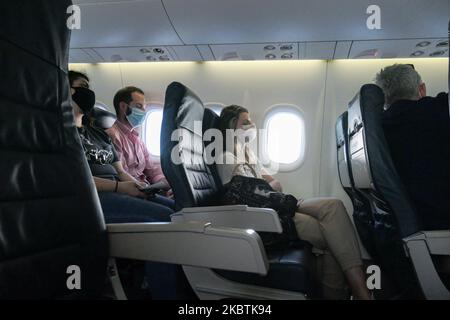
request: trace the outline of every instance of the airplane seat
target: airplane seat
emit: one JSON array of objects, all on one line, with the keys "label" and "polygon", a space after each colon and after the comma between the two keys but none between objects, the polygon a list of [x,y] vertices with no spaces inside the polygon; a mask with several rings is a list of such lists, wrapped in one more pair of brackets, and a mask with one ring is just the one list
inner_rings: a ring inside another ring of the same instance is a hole
[{"label": "airplane seat", "polygon": [[90,116],[93,120],[95,126],[104,130],[111,128],[114,124],[117,119],[117,117],[115,114],[96,105],[92,110],[90,114]]},{"label": "airplane seat", "polygon": [[[227,218],[233,219],[233,210],[229,207],[238,207],[240,217],[245,220],[247,206],[218,206],[218,196],[221,184],[217,172],[205,163],[204,144],[202,134],[210,126],[217,126],[217,115],[205,109],[201,100],[191,91],[182,84],[175,82],[168,86],[166,93],[161,139],[161,163],[163,171],[174,191],[176,206],[179,211],[172,216],[172,221],[187,221],[197,218],[196,214],[206,213],[200,218],[215,225],[235,227],[240,225],[239,217],[231,225]],[[226,290],[231,290],[228,297],[238,297],[248,290],[252,291],[245,296],[255,298],[264,297],[264,289],[268,292],[266,297],[291,297],[293,293],[295,298],[302,298],[306,295],[311,296],[315,295],[311,267],[312,262],[310,248],[306,246],[302,248],[281,248],[267,252],[267,260],[269,264],[269,271],[267,275],[263,276],[252,273],[223,270],[209,270],[209,277],[215,277],[210,281],[216,285],[220,278],[223,282],[218,286],[231,286]],[[193,278],[201,280],[201,276],[191,275],[192,268],[185,268],[186,275],[194,289],[199,294],[198,285]],[[287,296],[274,296],[274,289],[294,292]],[[217,216],[208,216],[208,210],[216,212],[222,210]],[[249,208],[249,210],[265,212],[272,209]],[[253,230],[251,223],[241,226]],[[237,290],[237,283],[245,286],[241,290]],[[204,291],[208,284],[203,284]],[[220,291],[216,288],[209,291]]]},{"label": "airplane seat", "polygon": [[[0,17],[2,24],[0,31],[0,67],[3,76],[0,91],[0,223],[0,299],[93,299],[104,298],[106,275],[110,278],[115,298],[126,299],[114,259],[119,258],[192,265],[202,268],[220,268],[265,274],[267,270],[264,249],[258,237],[243,230],[215,227],[202,223],[134,223],[105,225],[101,206],[75,125],[67,74],[70,32],[67,26],[67,8],[73,3],[69,0],[56,1],[37,0],[25,2],[0,1]],[[229,260],[221,260],[222,249],[230,244]],[[19,24],[12,17],[24,17]],[[202,247],[201,253],[191,249]]]},{"label": "airplane seat", "polygon": [[362,243],[369,254],[377,261],[377,254],[374,241],[373,230],[373,226],[374,222],[371,213],[370,205],[365,197],[355,189],[354,182],[349,159],[348,134],[348,112],[346,111],[339,116],[336,122],[336,128],[337,162],[338,173],[341,185],[352,201],[353,209],[352,217]]},{"label": "airplane seat", "polygon": [[[99,297],[106,277],[107,252],[108,246],[106,229],[97,195],[73,120],[69,86],[67,78],[70,31],[66,25],[66,11],[71,1],[41,1],[32,1],[26,5],[18,2],[4,1],[0,3],[0,18],[2,22],[0,33],[2,84],[0,88],[0,181],[0,299],[85,298]],[[81,290],[71,290],[66,286],[69,266],[77,266],[81,272]],[[27,17],[18,24],[16,19],[10,17]]]},{"label": "airplane seat", "polygon": [[384,94],[378,86],[371,84],[367,84],[362,87],[354,99],[350,102],[348,112],[348,139],[350,166],[356,190],[366,197],[370,205],[373,222],[373,236],[379,264],[382,270],[397,287],[399,297],[407,298],[450,299],[450,292],[446,289],[433,264],[432,255],[450,255],[450,231],[424,231],[420,220],[395,169],[384,134],[381,120],[384,104]]}]

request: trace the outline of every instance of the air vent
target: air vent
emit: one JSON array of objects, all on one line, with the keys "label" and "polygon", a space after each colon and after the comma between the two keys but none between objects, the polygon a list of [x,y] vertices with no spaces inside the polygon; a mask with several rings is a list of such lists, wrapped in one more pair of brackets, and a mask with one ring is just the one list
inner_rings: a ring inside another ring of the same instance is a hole
[{"label": "air vent", "polygon": [[444,50],[438,50],[440,51],[436,51],[428,55],[431,57],[435,57],[444,55],[447,52]]},{"label": "air vent", "polygon": [[285,51],[289,51],[293,49],[293,46],[291,45],[282,45],[280,48],[280,50]]},{"label": "air vent", "polygon": [[266,59],[271,60],[276,59],[276,55],[272,54],[267,54],[265,57]]},{"label": "air vent", "polygon": [[165,53],[165,51],[161,48],[154,48],[153,51],[155,54],[161,55]]},{"label": "air vent", "polygon": [[292,59],[293,57],[293,53],[286,53],[282,55],[281,58],[282,59]]},{"label": "air vent", "polygon": [[169,61],[170,59],[167,55],[163,55],[159,57],[159,60],[162,61]]},{"label": "air vent", "polygon": [[266,45],[264,48],[264,50],[269,51],[275,50],[277,48],[273,45]]},{"label": "air vent", "polygon": [[440,48],[443,47],[447,47],[449,46],[449,42],[448,40],[446,41],[441,41],[436,44],[436,47]]},{"label": "air vent", "polygon": [[418,51],[414,51],[413,54],[412,52],[410,56],[415,57],[422,56],[424,53],[424,51],[420,50],[416,50]]},{"label": "air vent", "polygon": [[143,54],[149,54],[151,51],[145,48],[141,48],[139,51]]},{"label": "air vent", "polygon": [[149,61],[154,61],[158,60],[154,57],[150,55],[146,57],[146,60]]},{"label": "air vent", "polygon": [[426,47],[432,43],[429,41],[423,41],[418,43],[417,42],[416,47],[422,47],[420,48]]}]

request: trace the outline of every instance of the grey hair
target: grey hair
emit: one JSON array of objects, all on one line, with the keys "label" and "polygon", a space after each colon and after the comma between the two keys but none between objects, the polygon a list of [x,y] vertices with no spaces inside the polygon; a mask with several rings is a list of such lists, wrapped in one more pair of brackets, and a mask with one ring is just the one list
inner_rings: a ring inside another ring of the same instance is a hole
[{"label": "grey hair", "polygon": [[419,87],[422,82],[421,77],[415,69],[409,65],[405,64],[394,64],[383,69],[376,75],[375,82],[384,91],[385,97],[385,107],[387,108],[396,101],[402,99],[414,100],[418,98],[419,92]]}]

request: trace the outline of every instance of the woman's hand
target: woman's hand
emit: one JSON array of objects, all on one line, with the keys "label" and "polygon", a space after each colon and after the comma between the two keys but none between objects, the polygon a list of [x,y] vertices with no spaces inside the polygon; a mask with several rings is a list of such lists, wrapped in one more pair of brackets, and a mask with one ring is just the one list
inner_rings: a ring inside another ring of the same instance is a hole
[{"label": "woman's hand", "polygon": [[122,181],[124,182],[119,182],[117,191],[120,193],[126,194],[133,197],[136,197],[145,199],[146,197],[145,193],[139,190],[147,185],[146,184],[141,182],[133,181]]},{"label": "woman's hand", "polygon": [[269,183],[274,190],[279,192],[283,192],[283,190],[280,182],[279,181],[274,179],[275,180],[273,180]]}]

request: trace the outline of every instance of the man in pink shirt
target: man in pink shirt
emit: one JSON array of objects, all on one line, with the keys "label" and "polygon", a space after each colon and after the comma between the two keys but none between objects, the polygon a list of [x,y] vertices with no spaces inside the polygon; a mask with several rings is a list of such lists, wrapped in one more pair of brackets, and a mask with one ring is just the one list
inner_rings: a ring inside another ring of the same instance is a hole
[{"label": "man in pink shirt", "polygon": [[[170,187],[161,169],[161,166],[153,161],[145,145],[141,139],[137,130],[142,124],[145,119],[145,96],[143,91],[136,87],[129,86],[119,90],[115,95],[113,101],[117,116],[117,120],[113,126],[106,131],[110,137],[126,172],[138,180],[149,184],[159,189],[166,190],[169,197],[171,193]],[[153,200],[169,207],[173,208],[174,204],[173,200],[165,197],[156,196]]]}]

